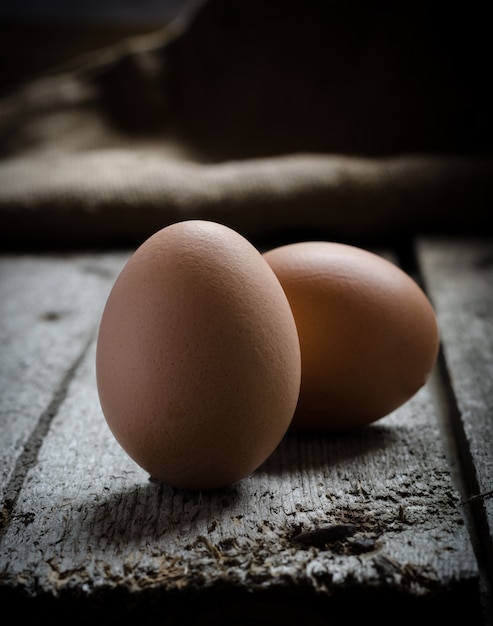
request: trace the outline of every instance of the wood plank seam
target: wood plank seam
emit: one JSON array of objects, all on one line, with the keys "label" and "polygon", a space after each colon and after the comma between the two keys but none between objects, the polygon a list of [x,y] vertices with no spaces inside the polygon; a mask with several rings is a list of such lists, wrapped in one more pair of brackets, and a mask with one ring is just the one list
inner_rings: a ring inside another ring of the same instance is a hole
[{"label": "wood plank seam", "polygon": [[[471,449],[471,441],[465,430],[468,417],[463,414],[457,391],[454,386],[453,377],[454,364],[448,362],[445,348],[446,338],[442,337],[440,352],[430,382],[433,393],[436,414],[443,432],[443,440],[451,470],[452,479],[461,497],[461,507],[478,565],[482,608],[486,624],[493,625],[493,539],[490,532],[488,513],[485,503],[493,494],[493,490],[485,489],[481,483],[474,455]],[[418,281],[425,292],[430,288],[427,294],[437,310],[440,319],[440,301],[437,281],[431,279],[433,264],[427,256],[437,245],[440,250],[440,240],[430,240],[422,239],[413,241],[412,270],[418,273]],[[478,253],[472,255],[471,271],[487,271],[492,261],[491,254],[485,253],[488,247],[483,248],[484,241],[478,241]],[[484,282],[487,288],[492,283]],[[433,295],[438,296],[435,303]],[[459,309],[455,314],[461,314]]]},{"label": "wood plank seam", "polygon": [[13,473],[6,489],[1,509],[0,524],[0,543],[13,515],[19,494],[22,489],[25,478],[31,468],[35,466],[39,451],[49,430],[51,424],[66,396],[71,382],[77,370],[87,353],[95,337],[96,328],[90,332],[82,350],[68,369],[54,392],[50,402],[40,417],[30,436],[25,443],[22,452],[17,459]]},{"label": "wood plank seam", "polygon": [[432,382],[437,403],[436,412],[443,423],[447,423],[452,432],[453,437],[444,437],[448,448],[449,460],[452,465],[456,465],[459,471],[452,471],[452,476],[461,495],[461,504],[475,554],[478,562],[479,572],[481,577],[482,597],[485,614],[493,615],[493,603],[492,599],[493,585],[493,545],[488,530],[488,524],[485,510],[483,504],[483,498],[479,492],[479,484],[475,467],[472,461],[469,443],[464,430],[459,407],[448,370],[446,359],[442,350],[440,350]]}]

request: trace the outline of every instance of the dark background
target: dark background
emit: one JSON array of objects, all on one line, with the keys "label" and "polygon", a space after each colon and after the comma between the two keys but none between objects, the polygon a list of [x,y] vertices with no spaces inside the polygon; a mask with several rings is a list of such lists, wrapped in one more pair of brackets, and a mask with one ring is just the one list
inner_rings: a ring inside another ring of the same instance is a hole
[{"label": "dark background", "polygon": [[88,52],[96,51],[130,36],[151,32],[165,26],[180,13],[184,6],[192,3],[188,0],[1,0],[0,8],[0,93],[8,92],[19,84],[47,71],[54,70],[61,64]]}]

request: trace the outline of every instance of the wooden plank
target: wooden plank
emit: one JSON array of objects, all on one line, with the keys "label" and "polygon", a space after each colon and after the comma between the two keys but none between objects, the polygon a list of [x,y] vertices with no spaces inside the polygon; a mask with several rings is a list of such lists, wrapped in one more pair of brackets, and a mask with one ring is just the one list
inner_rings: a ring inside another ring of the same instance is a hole
[{"label": "wooden plank", "polygon": [[[52,415],[65,390],[66,378],[77,364],[93,337],[101,314],[101,308],[118,270],[123,264],[123,256],[114,254],[81,254],[75,255],[14,256],[6,255],[0,256],[0,393],[1,399],[0,496],[9,499],[9,495],[5,493],[20,458],[24,464],[49,425]],[[24,448],[31,438],[29,449]]]},{"label": "wooden plank", "polygon": [[[472,619],[480,620],[478,567],[460,507],[460,497],[451,480],[429,387],[424,388],[402,408],[357,433],[335,436],[288,434],[277,450],[257,472],[230,488],[210,493],[185,492],[155,483],[121,451],[104,421],[97,398],[94,367],[94,323],[108,289],[108,277],[121,263],[121,257],[90,257],[91,276],[107,276],[97,295],[80,299],[83,261],[71,276],[64,258],[38,274],[38,293],[54,291],[55,275],[64,276],[49,310],[59,311],[63,288],[78,301],[65,300],[87,319],[79,328],[77,350],[67,353],[68,334],[41,345],[23,339],[27,324],[9,327],[10,354],[25,364],[44,357],[51,350],[61,350],[58,374],[39,391],[32,372],[27,392],[30,398],[42,395],[29,419],[32,429],[63,380],[64,393],[53,407],[49,428],[44,430],[35,461],[27,467],[16,466],[8,482],[13,502],[0,536],[0,598],[5,608],[11,602],[17,611],[48,606],[51,618],[76,611],[79,616],[134,614],[144,618],[150,607],[158,607],[171,623],[183,623],[184,617],[210,619],[218,612],[217,599],[227,588],[236,600],[228,609],[235,614],[256,610],[283,617],[284,624],[300,623],[300,611],[310,610],[319,621],[324,616],[354,618],[371,615],[383,623],[395,623],[395,614],[382,612],[382,603],[399,597],[401,609],[408,618],[436,608],[448,619],[467,601]],[[11,315],[26,307],[26,291],[9,287]],[[27,281],[35,260],[17,260],[18,281]],[[9,393],[6,411],[21,414],[27,402]],[[29,427],[23,426],[23,441],[29,438]],[[12,463],[16,457],[11,451],[5,463]]]},{"label": "wooden plank", "polygon": [[493,296],[493,238],[448,239],[425,238],[418,241],[417,250],[428,290],[438,314],[442,336],[444,360],[442,364],[441,379],[448,405],[447,409],[458,448],[464,505],[469,509],[477,536],[478,545],[477,549],[478,557],[493,586]]}]

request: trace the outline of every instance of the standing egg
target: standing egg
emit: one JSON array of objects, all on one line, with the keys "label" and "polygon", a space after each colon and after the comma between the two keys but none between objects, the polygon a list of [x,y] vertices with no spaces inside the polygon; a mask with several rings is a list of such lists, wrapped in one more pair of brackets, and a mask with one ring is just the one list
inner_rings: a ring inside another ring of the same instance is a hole
[{"label": "standing egg", "polygon": [[106,303],[99,327],[96,356],[96,379],[101,406],[108,425],[123,449],[156,479],[172,486],[191,489],[211,489],[230,485],[256,470],[275,449],[288,429],[298,400],[301,374],[300,348],[295,322],[286,296],[273,271],[258,250],[237,232],[216,222],[188,220],[167,226],[150,237],[132,255],[115,281]]},{"label": "standing egg", "polygon": [[351,429],[374,421],[386,415],[404,403],[424,385],[435,363],[439,345],[439,333],[434,310],[424,292],[410,276],[394,264],[380,256],[358,247],[334,242],[308,241],[284,245],[265,252],[264,257],[274,270],[286,293],[296,321],[301,348],[302,378],[299,401],[292,424],[293,428],[331,431]]}]

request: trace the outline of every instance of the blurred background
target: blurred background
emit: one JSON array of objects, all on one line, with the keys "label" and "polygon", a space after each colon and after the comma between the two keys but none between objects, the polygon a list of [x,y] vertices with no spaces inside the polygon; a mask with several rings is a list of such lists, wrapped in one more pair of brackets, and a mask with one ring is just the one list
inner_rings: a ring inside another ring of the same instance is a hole
[{"label": "blurred background", "polygon": [[[204,18],[188,54],[195,55],[190,64],[182,63],[179,71],[186,72],[189,85],[197,84],[194,94],[190,92],[182,108],[210,88],[209,76],[218,71],[216,83],[227,80],[219,73],[230,64],[228,99],[238,91],[272,92],[272,77],[277,79],[275,99],[297,111],[303,105],[296,98],[315,96],[313,104],[324,116],[333,108],[335,113],[361,125],[352,133],[361,138],[379,124],[384,126],[392,115],[399,119],[395,142],[385,150],[417,149],[490,150],[493,134],[488,73],[492,58],[489,25],[484,6],[476,0],[455,7],[418,1],[361,3],[356,0],[324,0],[273,2],[232,2],[197,0],[0,0],[0,95],[48,70],[55,71],[67,61],[74,62],[82,55],[102,49],[130,37],[160,30],[189,8],[210,3],[213,19]],[[329,129],[333,137],[329,149],[347,152],[368,151],[364,140],[354,145],[345,135],[337,141],[338,129]],[[244,68],[235,56],[239,46],[250,67]],[[408,137],[424,135],[405,144],[400,137],[408,125]],[[285,92],[277,87],[288,74],[293,75],[288,82]],[[268,110],[269,100],[264,94],[262,98],[263,115]],[[362,113],[379,121],[359,123]],[[277,125],[278,105],[268,125]],[[206,67],[208,79],[205,85],[200,81]],[[314,139],[307,148],[318,148]],[[223,112],[215,122],[224,123]],[[197,119],[195,110],[188,118]],[[249,139],[249,132],[245,132],[244,143]],[[272,58],[271,68],[265,61]]]},{"label": "blurred background", "polygon": [[[327,238],[373,238],[429,230],[482,230],[493,207],[493,93],[489,84],[493,57],[488,6],[478,0],[445,5],[417,0],[365,2],[361,0],[71,0],[0,0],[0,215],[4,242],[36,245],[132,245],[166,223],[191,214],[225,222],[248,236],[270,236],[280,230],[325,229]],[[34,80],[49,72],[48,80]]]},{"label": "blurred background", "polygon": [[8,91],[18,84],[80,55],[106,47],[127,37],[154,31],[166,25],[178,15],[185,6],[194,0],[0,0],[0,87],[3,92]]}]

